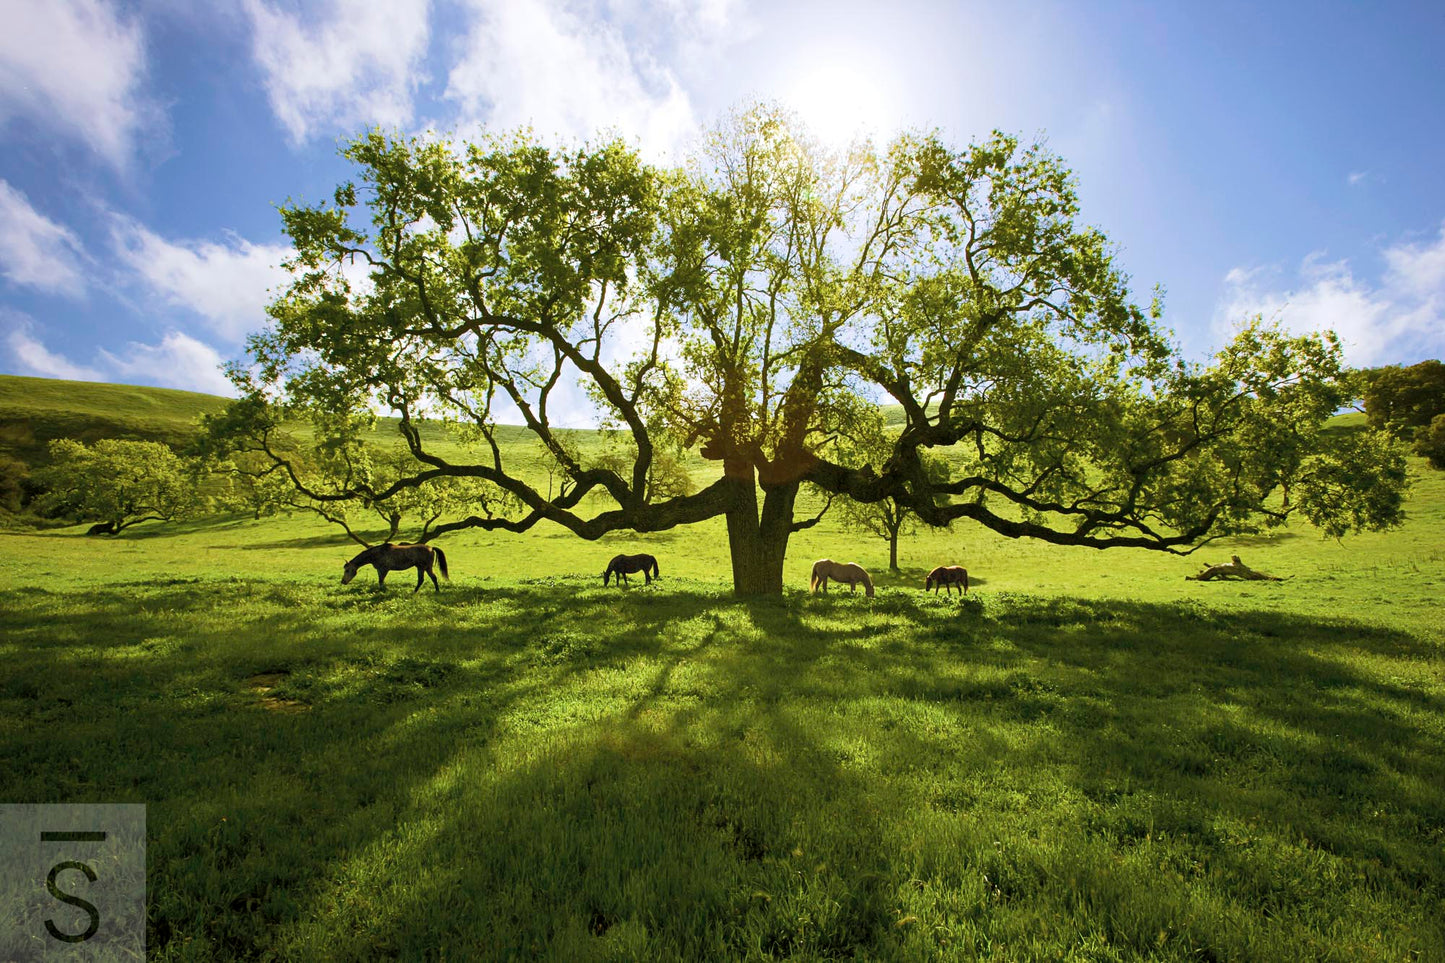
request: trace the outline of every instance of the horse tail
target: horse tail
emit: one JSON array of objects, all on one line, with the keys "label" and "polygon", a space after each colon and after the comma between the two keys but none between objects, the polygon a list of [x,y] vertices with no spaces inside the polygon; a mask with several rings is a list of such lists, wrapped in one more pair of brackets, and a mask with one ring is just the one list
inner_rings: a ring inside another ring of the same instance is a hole
[{"label": "horse tail", "polygon": [[969,583],[968,574],[965,568],[962,573],[962,581],[964,593],[967,594]]},{"label": "horse tail", "polygon": [[652,559],[652,576],[655,578],[660,577],[660,572],[657,560],[654,556]]},{"label": "horse tail", "polygon": [[449,576],[446,558],[445,554],[441,548],[437,547],[432,547],[437,560],[438,566],[443,577],[449,580]]}]

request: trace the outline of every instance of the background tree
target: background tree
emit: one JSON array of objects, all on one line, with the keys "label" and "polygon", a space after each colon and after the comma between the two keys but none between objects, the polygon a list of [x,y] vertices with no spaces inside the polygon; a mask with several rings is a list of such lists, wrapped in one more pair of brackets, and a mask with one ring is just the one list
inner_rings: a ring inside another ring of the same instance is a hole
[{"label": "background tree", "polygon": [[1363,370],[1364,383],[1363,399],[1369,425],[1377,429],[1412,435],[1415,430],[1428,426],[1434,417],[1445,412],[1445,365],[1438,360],[1428,360],[1406,367],[1395,365]]},{"label": "background tree", "polygon": [[[519,509],[443,521],[432,534],[472,527],[521,531],[548,519],[589,540],[618,529],[649,532],[725,515],[737,595],[779,593],[789,537],[818,519],[797,514],[802,483],[868,503],[891,497],[933,526],[966,517],[1002,534],[1079,545],[1187,551],[1216,537],[1262,530],[1298,514],[1330,530],[1377,527],[1398,521],[1405,479],[1401,451],[1372,437],[1341,439],[1320,429],[1349,396],[1334,336],[1292,337],[1255,321],[1206,365],[1185,363],[1149,313],[1134,304],[1103,235],[1075,223],[1078,207],[1069,173],[1055,157],[1000,134],[960,152],[933,136],[904,136],[880,154],[866,145],[829,155],[778,111],[757,107],[718,127],[684,170],[653,170],[620,143],[553,151],[517,137],[461,146],[368,134],[344,150],[360,173],[327,203],[282,209],[295,250],[290,288],[269,308],[273,326],[250,342],[252,366],[232,370],[248,406],[279,406],[344,441],[349,420],[377,408],[397,411],[401,436],[422,469],[380,489],[353,473],[326,497],[383,499],[444,476],[484,479],[514,498]],[[557,393],[579,382],[626,443],[630,466],[569,450],[549,418]],[[902,406],[904,423],[883,463],[872,468],[831,452],[883,398]],[[500,419],[519,420],[555,458],[567,481],[556,495],[543,495],[498,441]],[[682,495],[648,486],[659,451],[693,447],[721,468],[713,483]],[[468,426],[473,443],[461,457],[434,444],[422,429],[434,419]],[[1280,507],[1270,493],[1309,474],[1320,481]],[[947,479],[929,477],[925,454],[952,448]],[[342,266],[353,260],[370,266],[369,284],[355,286]]]},{"label": "background tree", "polygon": [[1428,426],[1417,433],[1414,444],[1416,453],[1426,458],[1429,464],[1436,469],[1445,470],[1445,412],[1434,417]]},{"label": "background tree", "polygon": [[[908,504],[902,503],[892,494],[875,502],[860,502],[845,496],[833,502],[833,508],[843,525],[851,530],[866,533],[885,540],[889,546],[889,569],[898,573],[898,545],[901,536],[915,534],[920,520]],[[848,450],[840,455],[845,460],[864,465],[865,473],[874,464],[883,464],[890,455],[894,442],[884,427],[883,420],[880,415],[874,424],[860,430],[855,437],[840,441],[840,446]],[[948,475],[948,463],[942,456],[932,452],[924,452],[925,472],[934,483],[946,482]]]},{"label": "background tree", "polygon": [[396,479],[409,478],[424,468],[400,442],[385,450],[368,441],[376,420],[369,412],[339,420],[327,415],[308,432],[298,432],[278,408],[238,402],[221,415],[203,418],[204,432],[196,450],[211,460],[215,472],[233,479],[236,500],[259,516],[290,510],[310,512],[342,528],[351,539],[367,547],[371,544],[359,530],[379,520],[386,525],[385,541],[396,541],[407,524],[415,533],[410,540],[426,542],[434,535],[434,527],[441,518],[511,506],[504,493],[478,479],[446,475],[433,477],[417,484],[397,486]]},{"label": "background tree", "polygon": [[23,461],[8,455],[0,454],[0,510],[12,514],[20,512],[24,505],[30,474],[29,466]]},{"label": "background tree", "polygon": [[112,524],[113,533],[150,520],[171,521],[200,511],[205,505],[198,491],[196,474],[186,462],[163,443],[102,438],[91,447],[72,439],[55,439],[49,445],[51,463],[35,473],[45,490],[39,501],[42,511],[80,521],[96,520]]}]

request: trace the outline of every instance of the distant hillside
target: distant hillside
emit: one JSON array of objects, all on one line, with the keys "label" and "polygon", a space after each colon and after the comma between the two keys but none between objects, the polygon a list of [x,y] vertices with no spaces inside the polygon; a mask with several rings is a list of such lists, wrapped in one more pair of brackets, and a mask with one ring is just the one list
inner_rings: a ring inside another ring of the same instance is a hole
[{"label": "distant hillside", "polygon": [[90,443],[105,437],[157,441],[175,445],[183,444],[193,435],[201,415],[221,411],[229,399],[200,393],[159,388],[4,375],[0,375],[0,454],[9,454],[34,466],[45,463],[50,439],[72,437]]},{"label": "distant hillside", "polygon": [[[34,467],[48,463],[48,441],[57,438],[73,438],[89,443],[105,438],[159,441],[179,448],[193,438],[202,415],[220,412],[231,399],[201,393],[149,387],[5,375],[0,375],[0,454],[15,457]],[[455,456],[459,453],[439,425],[424,425],[422,434],[445,454]],[[372,439],[378,444],[388,446],[398,443],[395,418],[381,419]],[[522,427],[509,427],[498,433],[504,445],[536,444]],[[596,442],[595,430],[562,430],[584,448]]]}]

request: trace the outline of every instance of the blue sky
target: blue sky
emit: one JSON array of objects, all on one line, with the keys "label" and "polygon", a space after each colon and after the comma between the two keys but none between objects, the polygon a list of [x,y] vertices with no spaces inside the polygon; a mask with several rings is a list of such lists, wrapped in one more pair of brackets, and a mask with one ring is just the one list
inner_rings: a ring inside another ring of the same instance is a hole
[{"label": "blue sky", "polygon": [[348,174],[336,145],[366,126],[467,133],[530,123],[541,135],[571,142],[603,128],[618,130],[658,161],[681,156],[690,137],[732,107],[763,98],[793,106],[824,138],[937,126],[960,145],[998,128],[1046,141],[1076,172],[1086,220],[1110,235],[1143,303],[1157,282],[1167,288],[1166,320],[1189,355],[1203,358],[1245,317],[1260,312],[1298,330],[1337,329],[1354,364],[1407,363],[1445,355],[1445,67],[1445,5],[1437,3],[753,3],[746,0],[425,0],[191,3],[186,0],[0,0],[0,372],[227,391],[218,364],[243,355],[245,334],[259,327],[286,248],[275,206],[289,198],[321,200]]}]

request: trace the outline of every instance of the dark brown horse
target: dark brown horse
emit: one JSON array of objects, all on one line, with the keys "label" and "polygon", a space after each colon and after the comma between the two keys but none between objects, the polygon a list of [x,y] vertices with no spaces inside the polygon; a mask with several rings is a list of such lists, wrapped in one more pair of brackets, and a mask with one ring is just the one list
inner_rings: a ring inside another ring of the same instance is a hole
[{"label": "dark brown horse", "polygon": [[967,571],[962,566],[940,566],[931,571],[925,579],[925,592],[931,588],[935,593],[940,586],[944,586],[947,595],[952,593],[948,590],[955,585],[960,585],[963,594],[967,594],[969,583]]},{"label": "dark brown horse", "polygon": [[342,584],[348,584],[355,576],[360,568],[366,565],[373,565],[377,571],[380,588],[384,589],[386,576],[390,571],[414,568],[418,569],[417,582],[413,595],[421,588],[426,577],[430,576],[436,591],[439,592],[439,584],[432,566],[435,562],[443,577],[449,579],[446,557],[441,549],[423,544],[408,544],[400,545],[386,543],[366,549],[345,563]]},{"label": "dark brown horse", "polygon": [[650,584],[653,578],[659,576],[658,563],[654,556],[647,554],[625,555],[620,554],[614,557],[609,563],[604,573],[604,586],[608,585],[611,578],[615,573],[617,582],[620,587],[627,578],[629,573],[643,572],[646,580],[646,584]]}]

